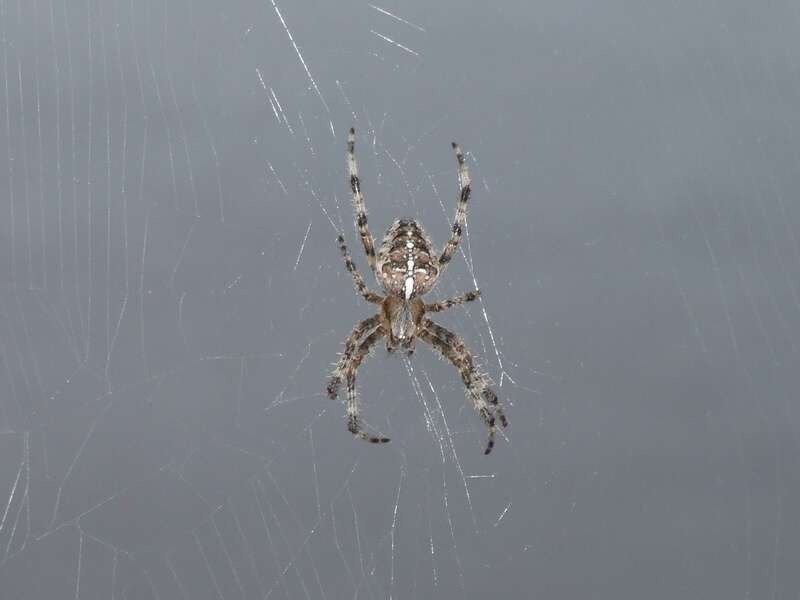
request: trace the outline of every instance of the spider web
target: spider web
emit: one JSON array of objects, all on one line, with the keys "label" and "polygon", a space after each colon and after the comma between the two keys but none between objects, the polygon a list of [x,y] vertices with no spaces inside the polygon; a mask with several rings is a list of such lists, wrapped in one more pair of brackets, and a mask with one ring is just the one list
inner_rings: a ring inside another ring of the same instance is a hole
[{"label": "spider web", "polygon": [[[553,2],[536,9],[518,7],[262,2],[1,0],[0,179],[0,587],[9,598],[371,598],[444,597],[640,597],[795,597],[800,585],[793,563],[800,552],[797,408],[800,290],[797,184],[797,13],[789,8],[716,7],[692,1],[634,6]],[[374,238],[397,216],[416,217],[441,248],[450,230],[458,189],[452,139],[466,150],[474,188],[463,243],[433,296],[443,298],[480,287],[481,300],[435,318],[464,337],[494,382],[512,424],[484,458],[485,427],[465,399],[458,373],[421,344],[413,359],[387,359],[381,348],[358,371],[364,424],[393,440],[381,448],[360,443],[346,431],[343,406],[324,397],[325,380],[351,326],[374,310],[356,297],[335,245],[340,230],[373,288],[355,229],[345,173],[345,131],[357,128],[357,156]]]}]

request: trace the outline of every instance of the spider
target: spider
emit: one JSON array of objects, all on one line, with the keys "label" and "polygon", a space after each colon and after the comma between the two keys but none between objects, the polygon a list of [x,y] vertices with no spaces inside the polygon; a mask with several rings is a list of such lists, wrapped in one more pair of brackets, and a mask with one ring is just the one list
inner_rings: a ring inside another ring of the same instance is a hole
[{"label": "spider", "polygon": [[410,356],[414,351],[417,337],[428,343],[458,369],[468,397],[488,428],[488,439],[484,454],[490,454],[495,442],[496,418],[504,428],[508,422],[496,394],[489,386],[488,377],[477,370],[469,351],[460,337],[429,319],[427,313],[437,313],[457,305],[476,300],[481,291],[475,290],[439,302],[425,303],[421,297],[431,291],[458,247],[466,217],[466,208],[470,194],[470,178],[463,154],[458,144],[452,143],[458,165],[460,194],[451,236],[440,255],[436,257],[429,237],[415,220],[405,218],[394,220],[376,253],[374,240],[367,226],[367,216],[355,159],[355,130],[351,127],[347,141],[347,161],[357,226],[370,268],[386,292],[386,296],[370,291],[352,259],[342,234],[337,238],[347,271],[351,274],[356,291],[368,302],[379,305],[379,313],[358,322],[344,343],[344,349],[327,385],[328,397],[336,399],[341,381],[346,379],[348,429],[355,436],[371,443],[387,443],[390,438],[373,436],[361,430],[356,382],[357,369],[376,343],[385,335],[387,352],[393,353],[399,345]]}]

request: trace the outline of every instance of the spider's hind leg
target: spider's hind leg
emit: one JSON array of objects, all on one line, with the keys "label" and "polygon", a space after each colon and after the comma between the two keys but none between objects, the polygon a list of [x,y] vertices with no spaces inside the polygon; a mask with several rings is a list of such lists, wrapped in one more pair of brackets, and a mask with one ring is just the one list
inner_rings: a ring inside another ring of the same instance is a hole
[{"label": "spider's hind leg", "polygon": [[458,164],[458,175],[460,192],[458,201],[450,239],[446,244],[439,258],[439,262],[442,269],[450,262],[459,244],[466,221],[466,212],[467,206],[471,192],[471,182],[467,165],[462,151],[460,147],[457,143],[453,142],[452,145]]},{"label": "spider's hind leg", "polygon": [[354,208],[356,213],[356,225],[359,232],[370,269],[376,273],[376,266],[375,245],[374,240],[368,228],[368,219],[358,171],[357,163],[355,155],[355,130],[351,127],[348,133],[347,144],[347,163]]}]

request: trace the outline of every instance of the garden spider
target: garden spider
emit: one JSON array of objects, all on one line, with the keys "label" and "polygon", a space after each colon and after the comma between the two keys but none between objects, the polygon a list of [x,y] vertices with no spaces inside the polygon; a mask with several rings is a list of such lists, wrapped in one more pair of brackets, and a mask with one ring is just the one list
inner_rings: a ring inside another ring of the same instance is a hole
[{"label": "garden spider", "polygon": [[357,225],[369,266],[386,292],[385,297],[369,289],[349,254],[343,235],[338,235],[338,243],[347,270],[352,276],[356,290],[366,301],[381,306],[378,313],[359,322],[345,341],[344,349],[328,383],[327,392],[331,400],[336,398],[341,380],[346,379],[348,430],[358,437],[371,443],[387,443],[389,438],[372,436],[362,430],[359,423],[359,409],[356,388],[357,369],[378,340],[385,335],[387,351],[391,353],[400,345],[410,356],[414,350],[416,337],[427,342],[458,369],[466,389],[466,393],[488,428],[488,439],[484,454],[490,454],[495,442],[496,418],[504,428],[508,422],[496,394],[489,386],[488,376],[478,371],[468,350],[460,337],[429,319],[425,314],[440,312],[454,306],[473,301],[481,295],[478,289],[440,302],[426,303],[420,298],[431,290],[456,251],[465,224],[467,203],[470,195],[470,178],[462,151],[456,143],[452,144],[458,164],[460,194],[451,236],[439,257],[435,256],[431,241],[418,223],[411,219],[394,220],[376,254],[374,240],[367,227],[367,216],[359,179],[354,151],[355,131],[351,127],[347,142],[347,161]]}]

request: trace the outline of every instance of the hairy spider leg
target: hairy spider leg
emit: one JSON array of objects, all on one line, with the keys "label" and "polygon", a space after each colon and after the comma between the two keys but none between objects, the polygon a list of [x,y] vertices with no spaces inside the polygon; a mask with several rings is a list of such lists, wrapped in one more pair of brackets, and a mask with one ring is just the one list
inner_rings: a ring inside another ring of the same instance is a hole
[{"label": "hairy spider leg", "polygon": [[374,240],[368,228],[368,221],[364,198],[362,193],[357,164],[355,156],[355,130],[351,127],[348,133],[347,146],[347,162],[354,207],[356,214],[356,223],[368,261],[371,270],[376,274],[376,268],[375,245]]},{"label": "hairy spider leg", "polygon": [[430,304],[425,304],[425,311],[434,313],[443,311],[455,306],[474,301],[481,295],[480,290],[474,290],[442,301],[438,301]]},{"label": "hairy spider leg", "polygon": [[327,393],[330,399],[335,399],[338,394],[338,388],[347,370],[357,346],[358,341],[369,331],[373,329],[379,324],[380,316],[376,314],[359,322],[345,340],[343,351],[335,368],[332,373],[327,386]]},{"label": "hairy spider leg", "polygon": [[471,191],[471,182],[467,165],[462,151],[460,147],[457,143],[453,142],[452,146],[454,150],[458,164],[458,174],[460,190],[459,200],[457,206],[451,237],[445,246],[439,259],[442,271],[452,258],[459,244],[466,219],[466,209]]},{"label": "hairy spider leg", "polygon": [[383,300],[383,296],[369,290],[363,278],[353,260],[350,254],[345,241],[344,236],[340,234],[337,238],[341,254],[344,260],[347,271],[351,274],[356,291],[366,300],[371,303],[379,304]]},{"label": "hairy spider leg", "polygon": [[391,440],[386,437],[379,437],[370,435],[362,430],[359,423],[359,412],[358,397],[356,387],[356,376],[358,368],[365,357],[367,356],[374,345],[384,334],[383,330],[379,327],[374,330],[359,346],[357,351],[349,365],[346,373],[347,389],[347,407],[348,429],[353,435],[371,443],[386,443]]},{"label": "hairy spider leg", "polygon": [[495,420],[499,417],[502,427],[506,427],[508,423],[495,393],[488,385],[488,378],[475,367],[471,354],[460,337],[445,328],[434,323],[429,319],[424,319],[424,329],[418,334],[420,338],[432,345],[439,353],[453,364],[459,371],[463,382],[476,410],[480,415],[489,429],[489,436],[484,453],[489,454],[494,447],[496,428]]}]

